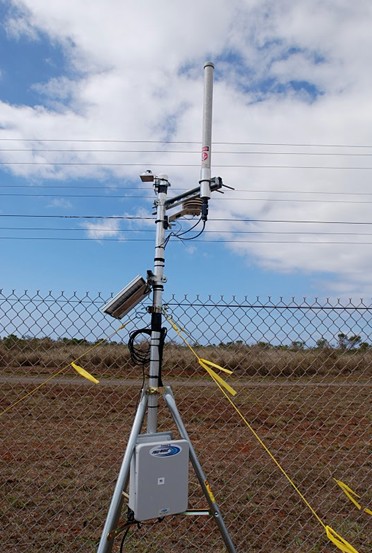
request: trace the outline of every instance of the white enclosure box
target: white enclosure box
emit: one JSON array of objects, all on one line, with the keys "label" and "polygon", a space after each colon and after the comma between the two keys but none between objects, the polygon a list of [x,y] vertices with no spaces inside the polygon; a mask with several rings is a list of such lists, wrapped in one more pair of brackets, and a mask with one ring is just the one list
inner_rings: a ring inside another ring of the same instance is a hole
[{"label": "white enclosure box", "polygon": [[[129,507],[133,510],[135,519],[141,521],[184,512],[188,505],[189,442],[185,440],[178,440],[164,439],[164,434],[158,442],[155,434],[136,444],[131,464],[129,490]],[[151,442],[147,440],[153,438]]]}]

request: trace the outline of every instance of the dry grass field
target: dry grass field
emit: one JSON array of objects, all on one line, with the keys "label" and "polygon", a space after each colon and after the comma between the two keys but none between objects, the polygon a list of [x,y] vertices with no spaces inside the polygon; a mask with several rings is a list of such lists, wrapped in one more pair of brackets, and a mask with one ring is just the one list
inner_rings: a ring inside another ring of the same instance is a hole
[{"label": "dry grass field", "polygon": [[[100,345],[86,354],[81,364],[103,381],[96,386],[82,379],[69,367],[3,415],[1,421],[5,436],[2,445],[3,551],[7,553],[95,552],[102,529],[132,421],[141,384],[141,369],[131,364],[127,350],[123,345]],[[238,391],[235,403],[296,484],[322,520],[336,530],[361,553],[369,551],[371,517],[355,508],[333,481],[334,477],[342,480],[362,495],[363,502],[371,507],[369,442],[370,436],[371,366],[372,354],[367,350],[342,355],[335,350],[292,351],[239,346],[231,347],[197,348],[198,354],[234,371],[229,381]],[[163,380],[172,385],[181,414],[204,470],[209,479],[238,552],[280,553],[289,551],[313,553],[335,551],[336,547],[328,541],[322,527],[214,384],[202,373],[190,351],[174,344],[166,348]],[[3,406],[11,405],[90,348],[91,344],[69,344],[44,340],[37,342],[15,340],[11,347],[1,344]],[[222,553],[225,549],[212,518],[176,516],[133,527],[127,538],[124,551],[167,553],[186,551]],[[206,508],[206,503],[190,469],[190,508]],[[162,404],[159,415],[159,430],[174,429],[167,408]],[[114,551],[119,552],[121,534],[116,542]]]},{"label": "dry grass field", "polygon": [[[326,348],[298,349],[296,345],[284,347],[271,347],[267,345],[246,345],[237,343],[228,345],[196,347],[197,354],[233,371],[237,377],[284,377],[288,378],[309,377],[331,378],[352,375],[355,379],[362,374],[372,375],[372,348],[368,347],[347,351],[335,348]],[[69,365],[71,361],[82,358],[84,366],[87,370],[98,373],[103,373],[104,378],[117,377],[137,378],[140,370],[131,360],[127,344],[99,342],[91,344],[83,340],[52,340],[48,338],[36,339],[22,339],[12,336],[0,340],[0,366],[3,373],[14,375],[30,375],[50,374],[58,371]],[[186,346],[171,343],[166,346],[163,366],[165,375],[170,373],[174,376],[187,377],[196,375],[195,356]]]}]

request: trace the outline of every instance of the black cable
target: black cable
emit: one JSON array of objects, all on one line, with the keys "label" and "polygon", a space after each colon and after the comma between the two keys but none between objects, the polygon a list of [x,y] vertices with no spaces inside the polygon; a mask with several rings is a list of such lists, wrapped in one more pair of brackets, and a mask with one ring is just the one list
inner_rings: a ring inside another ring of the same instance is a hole
[{"label": "black cable", "polygon": [[[185,231],[177,233],[172,231],[168,235],[165,239],[162,246],[163,246],[164,250],[166,248],[169,242],[172,237],[180,238],[182,241],[182,236],[190,232],[200,223],[201,219],[200,217],[197,222],[190,228]],[[196,237],[200,235],[200,233],[196,236],[194,237]]]},{"label": "black cable", "polygon": [[128,342],[128,347],[130,352],[131,358],[133,362],[139,365],[147,365],[150,361],[150,345],[149,341],[146,349],[135,344],[136,338],[141,335],[150,336],[151,338],[151,330],[147,328],[143,328],[134,331],[130,334]]},{"label": "black cable", "polygon": [[123,553],[124,549],[124,544],[125,540],[127,537],[131,525],[137,525],[138,530],[139,529],[141,528],[141,523],[135,520],[134,516],[134,512],[128,507],[127,514],[127,522],[125,526],[124,525],[125,531],[121,541],[119,553]]},{"label": "black cable", "polygon": [[123,537],[121,541],[119,553],[123,553],[124,549],[124,543],[129,531],[130,527],[129,524],[125,531]]},{"label": "black cable", "polygon": [[163,388],[162,375],[163,357],[163,353],[165,340],[167,333],[167,329],[168,328],[164,327],[161,329],[161,333],[159,347],[159,367],[158,386]]},{"label": "black cable", "polygon": [[[120,546],[119,553],[123,553],[124,549],[124,544],[125,540],[127,537],[130,527],[130,526],[137,525],[138,530],[139,529],[143,526],[144,523],[135,520],[133,511],[131,511],[128,507],[128,517],[127,526],[124,533]],[[163,522],[164,518],[165,517],[160,517],[153,523],[149,523],[147,524],[153,526],[162,522]]]},{"label": "black cable", "polygon": [[[134,330],[130,335],[128,342],[128,349],[129,349],[132,361],[138,365],[145,367],[144,366],[150,363],[150,349],[151,345],[149,341],[146,350],[142,347],[135,344],[136,337],[143,335],[151,337],[152,332],[151,329],[145,328]],[[160,332],[159,347],[159,363],[158,386],[163,387],[162,378],[162,366],[164,346],[167,331],[166,327],[162,327]],[[144,387],[145,379],[145,374],[143,369],[143,379],[142,388]]]},{"label": "black cable", "polygon": [[[203,221],[203,226],[201,230],[195,235],[191,237],[187,238],[183,237],[181,233],[181,235],[176,235],[176,237],[180,239],[182,241],[189,241],[193,240],[197,238],[204,232],[206,224],[206,221]],[[190,230],[186,232],[189,232],[193,229],[188,229]],[[182,233],[185,234],[187,233]]]},{"label": "black cable", "polygon": [[173,234],[178,238],[179,238],[184,235],[190,232],[196,228],[199,224],[201,221],[201,216],[194,225],[189,228],[185,231],[178,233]]},{"label": "black cable", "polygon": [[162,245],[163,248],[165,249],[167,246],[172,236],[175,236],[175,233],[172,232],[171,231],[165,239]]}]

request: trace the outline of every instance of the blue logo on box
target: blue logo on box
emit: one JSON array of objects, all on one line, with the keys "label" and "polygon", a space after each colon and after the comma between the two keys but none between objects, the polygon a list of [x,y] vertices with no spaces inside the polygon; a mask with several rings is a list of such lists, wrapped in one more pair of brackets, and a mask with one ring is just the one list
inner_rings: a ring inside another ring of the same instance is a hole
[{"label": "blue logo on box", "polygon": [[150,450],[150,455],[160,458],[165,458],[177,455],[182,451],[181,447],[177,445],[167,444],[161,444],[156,446]]}]

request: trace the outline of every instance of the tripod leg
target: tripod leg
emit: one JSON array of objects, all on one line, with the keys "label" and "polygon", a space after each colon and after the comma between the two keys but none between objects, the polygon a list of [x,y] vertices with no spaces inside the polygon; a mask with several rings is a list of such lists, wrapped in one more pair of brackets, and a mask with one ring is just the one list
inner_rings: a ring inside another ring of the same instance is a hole
[{"label": "tripod leg", "polygon": [[193,467],[202,489],[210,507],[211,512],[218,526],[228,552],[231,553],[236,553],[236,550],[228,532],[218,506],[213,495],[205,475],[191,443],[187,432],[176,405],[175,400],[170,387],[168,385],[165,390],[164,398],[168,406],[182,438],[189,442],[190,457]]},{"label": "tripod leg", "polygon": [[119,474],[113,495],[104,527],[101,537],[97,553],[111,553],[115,537],[115,532],[120,516],[121,509],[123,501],[123,492],[128,482],[131,458],[132,458],[133,452],[144,418],[148,398],[146,393],[142,390],[142,395],[136,413]]}]

